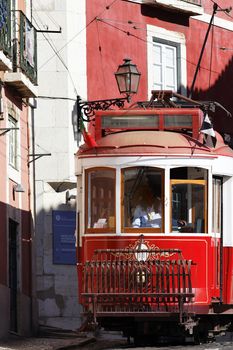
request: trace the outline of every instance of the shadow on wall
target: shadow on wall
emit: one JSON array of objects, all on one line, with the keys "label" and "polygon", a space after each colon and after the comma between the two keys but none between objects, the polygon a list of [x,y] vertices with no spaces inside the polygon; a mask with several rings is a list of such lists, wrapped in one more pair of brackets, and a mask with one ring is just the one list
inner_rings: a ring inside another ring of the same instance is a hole
[{"label": "shadow on wall", "polygon": [[32,216],[30,211],[21,210],[5,203],[0,202],[0,235],[1,239],[0,252],[0,290],[1,296],[0,300],[1,320],[4,322],[0,322],[0,337],[7,337],[10,331],[16,332],[20,335],[27,336],[32,335],[36,329],[36,323],[32,313],[33,311],[33,303],[32,299],[33,295],[32,289],[33,281],[32,270],[33,240],[32,229],[33,225]]},{"label": "shadow on wall", "polygon": [[180,25],[188,27],[189,25],[189,20],[190,16],[183,13],[182,16],[177,16],[176,12],[167,11],[160,8],[162,7],[151,6],[147,5],[141,5],[141,14],[147,18],[155,18],[164,22],[174,23]]},{"label": "shadow on wall", "polygon": [[43,195],[43,202],[46,202],[47,210],[42,209],[38,212],[36,229],[37,235],[37,296],[38,304],[39,324],[45,326],[50,326],[64,329],[75,330],[81,325],[81,308],[78,302],[78,285],[76,265],[75,229],[76,225],[76,208],[75,194],[76,188],[72,188],[74,184],[70,184],[70,189],[67,188],[67,183],[50,183],[50,190],[48,186],[46,191]]},{"label": "shadow on wall", "polygon": [[[233,135],[233,56],[228,63],[226,67],[221,74],[214,84],[207,90],[203,90],[195,89],[192,98],[195,100],[211,101],[215,101],[219,103],[231,113],[232,117],[228,117],[226,113],[220,108],[216,108],[216,113],[210,114],[212,118],[214,129],[220,133],[224,136],[224,133]],[[199,75],[201,71],[200,69]]]}]

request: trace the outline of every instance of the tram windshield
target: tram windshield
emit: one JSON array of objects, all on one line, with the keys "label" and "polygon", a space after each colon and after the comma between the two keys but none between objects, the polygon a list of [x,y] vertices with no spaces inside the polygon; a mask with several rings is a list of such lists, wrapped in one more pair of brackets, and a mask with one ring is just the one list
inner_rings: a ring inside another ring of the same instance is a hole
[{"label": "tram windshield", "polygon": [[[115,214],[120,212],[119,203],[121,206],[121,232],[144,233],[142,232],[164,233],[165,227],[171,232],[192,233],[207,233],[207,189],[208,171],[204,169],[192,167],[178,167],[170,170],[170,196],[167,188],[166,202],[164,199],[164,187],[165,189],[164,169],[145,166],[132,167],[121,169],[121,183],[119,177],[116,178],[116,170],[112,168],[103,167],[87,169],[85,179],[85,225],[87,233],[116,232],[116,227],[119,231],[120,216]],[[168,221],[165,226],[164,213],[165,209]],[[118,192],[116,197],[117,188],[122,190]],[[219,226],[220,220],[215,225]],[[117,217],[119,221],[116,225]],[[169,185],[168,181],[165,182]]]},{"label": "tram windshield", "polygon": [[129,168],[122,170],[123,182],[123,196],[124,200],[123,204],[123,229],[127,232],[138,230],[142,231],[145,230],[161,232],[163,225],[163,170],[151,167],[136,167],[132,168]]}]

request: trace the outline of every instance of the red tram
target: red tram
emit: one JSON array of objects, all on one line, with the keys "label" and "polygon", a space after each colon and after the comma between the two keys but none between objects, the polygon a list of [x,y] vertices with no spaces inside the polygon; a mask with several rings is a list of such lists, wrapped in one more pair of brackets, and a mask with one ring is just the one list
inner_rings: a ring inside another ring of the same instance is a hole
[{"label": "red tram", "polygon": [[157,336],[194,334],[200,337],[214,335],[226,329],[232,321],[233,307],[233,162],[233,150],[225,143],[220,135],[216,133],[217,141],[215,147],[208,146],[203,141],[203,137],[200,133],[204,113],[210,105],[199,103],[193,105],[170,99],[169,93],[164,93],[163,98],[159,99],[160,93],[153,92],[151,102],[141,103],[131,109],[117,110],[97,111],[95,115],[94,141],[92,145],[86,143],[80,147],[77,155],[78,219],[77,235],[78,267],[80,298],[85,314],[90,316],[92,321],[106,328],[119,329],[129,336],[136,337],[143,333]]}]

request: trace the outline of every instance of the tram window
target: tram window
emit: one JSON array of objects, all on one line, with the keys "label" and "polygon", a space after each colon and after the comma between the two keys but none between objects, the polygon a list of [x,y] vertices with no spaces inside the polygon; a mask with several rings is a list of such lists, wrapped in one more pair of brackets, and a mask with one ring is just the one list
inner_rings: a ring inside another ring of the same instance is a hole
[{"label": "tram window", "polygon": [[86,176],[86,186],[87,190],[86,201],[86,222],[87,232],[114,232],[115,228],[115,170],[111,169],[100,168],[96,168],[87,171]]},{"label": "tram window", "polygon": [[221,233],[221,207],[222,187],[222,180],[219,178],[213,178],[213,202],[212,221],[212,228],[213,232]]},{"label": "tram window", "polygon": [[122,229],[126,232],[134,232],[140,230],[140,232],[148,231],[161,232],[163,227],[163,170],[151,167],[134,167],[122,170],[123,185],[122,192],[123,203],[122,208]]},{"label": "tram window", "polygon": [[206,205],[207,207],[206,198],[206,180],[171,180],[171,192],[172,196],[171,221],[172,232],[202,233],[205,233],[207,229],[207,220],[206,218],[207,214]]},{"label": "tram window", "polygon": [[193,180],[200,180],[202,179],[207,181],[208,175],[208,171],[205,169],[197,167],[179,167],[171,169],[170,173],[170,177],[172,180],[177,179],[181,179],[188,180],[186,179]]}]

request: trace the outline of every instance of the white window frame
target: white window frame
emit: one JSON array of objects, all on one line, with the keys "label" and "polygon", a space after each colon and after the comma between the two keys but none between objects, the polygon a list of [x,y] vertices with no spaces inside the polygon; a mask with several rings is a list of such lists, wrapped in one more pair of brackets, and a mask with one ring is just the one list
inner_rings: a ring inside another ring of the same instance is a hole
[{"label": "white window frame", "polygon": [[18,123],[16,119],[14,119],[10,114],[8,117],[8,124],[9,128],[15,128],[15,129],[9,130],[9,139],[8,137],[9,143],[9,165],[15,169],[18,170],[18,165],[19,167],[18,160],[18,130],[16,130],[17,126],[18,128]]},{"label": "white window frame", "polygon": [[148,98],[152,97],[151,96],[151,91],[153,88],[153,77],[154,47],[154,41],[159,40],[174,43],[175,45],[180,44],[180,59],[179,57],[180,65],[180,80],[179,78],[180,86],[180,93],[186,96],[187,78],[187,74],[186,51],[186,43],[184,34],[179,32],[169,31],[163,28],[157,27],[158,26],[147,25],[147,49],[148,53],[147,57],[148,71]]}]

